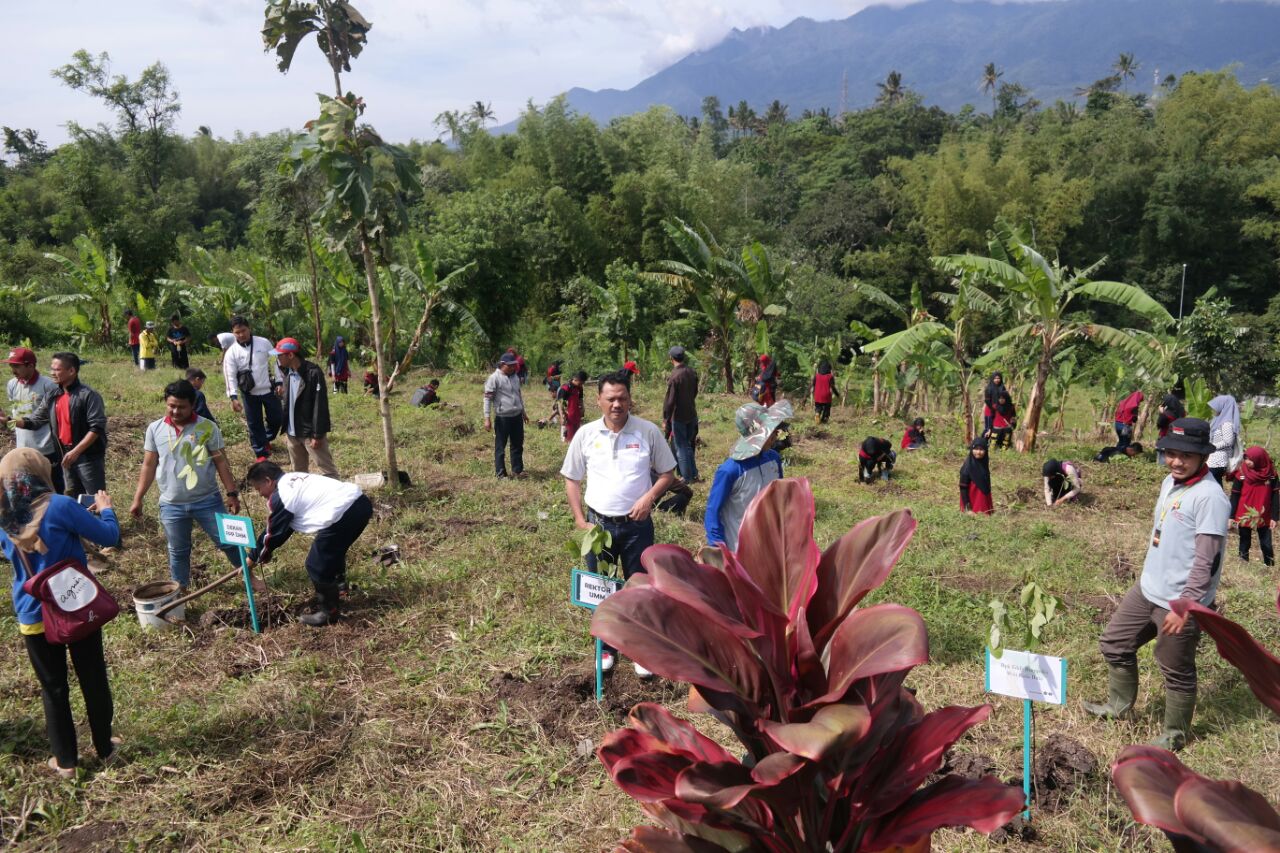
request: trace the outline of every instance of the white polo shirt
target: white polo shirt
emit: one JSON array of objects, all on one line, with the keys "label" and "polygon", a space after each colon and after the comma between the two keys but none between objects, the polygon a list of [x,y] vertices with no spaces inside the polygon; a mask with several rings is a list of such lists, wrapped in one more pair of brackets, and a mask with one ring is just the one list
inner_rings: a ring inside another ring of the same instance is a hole
[{"label": "white polo shirt", "polygon": [[585,425],[576,433],[569,447],[560,473],[567,479],[578,481],[586,480],[585,504],[601,515],[616,517],[628,514],[634,505],[653,486],[653,473],[664,474],[676,468],[676,461],[659,428],[651,422],[631,415],[618,433],[611,432],[602,418]]}]

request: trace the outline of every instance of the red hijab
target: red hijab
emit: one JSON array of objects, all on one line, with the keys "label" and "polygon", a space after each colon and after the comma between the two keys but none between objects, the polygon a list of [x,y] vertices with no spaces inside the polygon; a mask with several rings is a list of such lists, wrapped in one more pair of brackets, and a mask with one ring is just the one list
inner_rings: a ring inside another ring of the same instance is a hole
[{"label": "red hijab", "polygon": [[1262,513],[1264,523],[1270,521],[1269,514],[1271,494],[1271,481],[1277,474],[1267,451],[1260,446],[1254,445],[1245,450],[1244,457],[1253,465],[1242,464],[1238,470],[1237,475],[1242,482],[1240,499],[1236,518],[1245,517],[1247,507]]}]

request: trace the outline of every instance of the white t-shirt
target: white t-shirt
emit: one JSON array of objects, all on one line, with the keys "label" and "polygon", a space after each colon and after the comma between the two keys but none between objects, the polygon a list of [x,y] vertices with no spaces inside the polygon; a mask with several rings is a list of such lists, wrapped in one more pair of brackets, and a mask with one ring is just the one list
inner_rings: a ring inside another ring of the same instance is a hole
[{"label": "white t-shirt", "polygon": [[284,475],[277,483],[277,490],[282,504],[294,517],[290,526],[297,532],[307,534],[315,533],[328,527],[338,520],[363,493],[358,486],[318,474],[291,472]]},{"label": "white t-shirt", "polygon": [[637,501],[653,487],[653,473],[664,474],[676,467],[676,461],[659,428],[651,422],[631,415],[618,433],[611,432],[602,418],[585,425],[576,433],[568,449],[561,471],[564,478],[580,482],[586,478],[585,504],[601,515],[616,517],[626,515]]}]

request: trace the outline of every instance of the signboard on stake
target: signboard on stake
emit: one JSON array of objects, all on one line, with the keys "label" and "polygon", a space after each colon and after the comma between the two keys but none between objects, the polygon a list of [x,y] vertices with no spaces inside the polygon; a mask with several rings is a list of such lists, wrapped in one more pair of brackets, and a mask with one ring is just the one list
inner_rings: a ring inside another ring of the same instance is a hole
[{"label": "signboard on stake", "polygon": [[248,517],[217,513],[215,517],[218,531],[220,544],[237,547],[239,551],[252,625],[255,633],[261,633],[248,561],[247,549],[257,546],[252,519]]},{"label": "signboard on stake", "polygon": [[1033,701],[1062,705],[1066,703],[1067,683],[1067,664],[1065,659],[1023,651],[1003,649],[999,658],[994,657],[989,647],[986,651],[986,691],[1022,699],[1024,716],[1023,747],[1023,787],[1026,807],[1023,813],[1023,820],[1030,820],[1032,767],[1031,769]]},{"label": "signboard on stake", "polygon": [[[593,611],[608,597],[623,587],[623,581],[603,575],[579,569],[573,569],[570,600],[573,604]],[[601,702],[603,698],[602,642],[598,637],[595,641],[596,695],[597,702]]]}]

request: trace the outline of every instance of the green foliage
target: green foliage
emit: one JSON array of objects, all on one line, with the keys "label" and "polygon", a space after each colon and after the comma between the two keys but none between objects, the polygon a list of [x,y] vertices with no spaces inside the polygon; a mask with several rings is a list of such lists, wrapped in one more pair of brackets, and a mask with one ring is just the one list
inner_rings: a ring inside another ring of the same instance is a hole
[{"label": "green foliage", "polygon": [[1061,602],[1054,596],[1045,591],[1037,582],[1030,580],[1024,584],[1019,596],[1018,609],[1021,618],[1016,618],[1000,599],[992,599],[987,606],[991,611],[992,619],[987,640],[987,647],[994,658],[1000,658],[1009,640],[1019,643],[1020,650],[1035,651],[1042,644],[1045,630],[1061,613]]},{"label": "green foliage", "polygon": [[570,536],[566,544],[567,551],[576,560],[591,555],[599,556],[603,551],[612,545],[612,535],[600,525],[595,524],[584,530],[575,530]]}]

